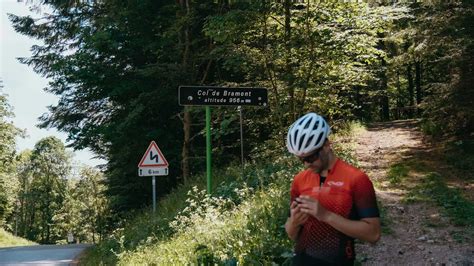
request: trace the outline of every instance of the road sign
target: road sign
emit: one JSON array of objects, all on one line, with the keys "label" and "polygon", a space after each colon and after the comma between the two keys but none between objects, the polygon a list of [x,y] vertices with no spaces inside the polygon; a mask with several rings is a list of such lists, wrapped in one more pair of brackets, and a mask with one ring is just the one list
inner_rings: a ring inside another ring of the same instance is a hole
[{"label": "road sign", "polygon": [[168,175],[168,168],[147,167],[140,167],[138,170],[139,177],[140,176],[163,176]]},{"label": "road sign", "polygon": [[168,167],[168,163],[163,155],[161,151],[154,141],[152,141],[147,149],[140,162],[138,166],[140,168],[166,168]]},{"label": "road sign", "polygon": [[168,163],[157,145],[153,140],[151,142],[145,153],[140,161],[138,165],[138,172],[139,176],[152,176],[152,184],[153,206],[153,213],[157,212],[156,211],[156,176],[163,176],[168,175]]},{"label": "road sign", "polygon": [[179,86],[178,92],[179,104],[184,106],[188,105],[195,106],[267,106],[268,102],[268,92],[266,88],[238,87],[223,87],[201,86]]}]

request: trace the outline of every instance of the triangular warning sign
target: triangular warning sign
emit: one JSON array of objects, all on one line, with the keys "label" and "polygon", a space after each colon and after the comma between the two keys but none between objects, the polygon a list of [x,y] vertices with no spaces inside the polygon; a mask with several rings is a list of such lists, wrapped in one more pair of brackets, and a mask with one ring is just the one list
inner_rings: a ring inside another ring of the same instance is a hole
[{"label": "triangular warning sign", "polygon": [[147,149],[140,162],[138,166],[139,167],[168,167],[168,163],[157,145],[154,141],[152,141]]}]

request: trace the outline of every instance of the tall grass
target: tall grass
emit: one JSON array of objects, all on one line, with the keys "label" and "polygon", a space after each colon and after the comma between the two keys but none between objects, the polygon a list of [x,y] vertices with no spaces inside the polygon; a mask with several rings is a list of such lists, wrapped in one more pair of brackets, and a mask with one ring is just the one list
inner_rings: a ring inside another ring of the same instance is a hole
[{"label": "tall grass", "polygon": [[193,190],[188,199],[189,206],[180,213],[171,224],[176,233],[173,239],[144,247],[136,251],[127,253],[121,258],[120,265],[138,264],[179,265],[202,264],[232,264],[237,263],[245,265],[284,263],[291,253],[291,245],[282,226],[286,220],[289,184],[281,179],[278,182],[268,185],[266,189],[257,191],[247,188],[243,188],[238,192],[242,197],[242,203],[237,206],[229,199],[209,197],[202,191]]},{"label": "tall grass", "polygon": [[20,246],[33,245],[37,245],[37,243],[30,241],[20,237],[17,237],[8,232],[7,233],[4,229],[0,228],[0,247],[7,247]]}]

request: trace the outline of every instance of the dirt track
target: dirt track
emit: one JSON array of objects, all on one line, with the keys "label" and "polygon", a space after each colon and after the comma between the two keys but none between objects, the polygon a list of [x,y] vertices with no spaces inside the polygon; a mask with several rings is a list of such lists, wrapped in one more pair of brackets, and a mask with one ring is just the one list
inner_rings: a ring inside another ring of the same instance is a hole
[{"label": "dirt track", "polygon": [[[470,240],[459,242],[453,237],[457,234],[462,234],[464,228],[456,227],[450,224],[449,218],[443,216],[438,207],[427,203],[404,204],[402,200],[407,191],[401,187],[389,183],[386,177],[391,165],[415,157],[429,159],[433,149],[423,142],[422,134],[416,128],[417,121],[412,120],[373,124],[366,130],[359,133],[355,138],[357,144],[355,148],[357,157],[362,168],[371,178],[376,185],[377,197],[386,210],[386,219],[390,232],[384,234],[379,242],[374,246],[367,244],[358,244],[356,249],[358,253],[358,258],[366,265],[474,265],[474,243]],[[418,183],[416,174],[412,174],[408,182]]]}]

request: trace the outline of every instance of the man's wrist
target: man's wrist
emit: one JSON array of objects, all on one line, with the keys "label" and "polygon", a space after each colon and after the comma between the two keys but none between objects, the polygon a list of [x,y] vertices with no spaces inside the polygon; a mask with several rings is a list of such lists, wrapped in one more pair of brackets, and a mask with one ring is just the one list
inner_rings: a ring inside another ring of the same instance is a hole
[{"label": "man's wrist", "polygon": [[331,224],[336,217],[338,215],[330,211],[328,211],[326,215],[323,218],[323,222],[328,223],[326,224]]},{"label": "man's wrist", "polygon": [[285,228],[286,226],[286,231],[291,240],[296,240],[297,237],[299,233],[299,231],[301,227],[299,224],[292,222],[294,221],[290,218],[287,222]]},{"label": "man's wrist", "polygon": [[290,218],[290,227],[294,229],[297,229],[300,225],[294,221],[294,220]]}]

